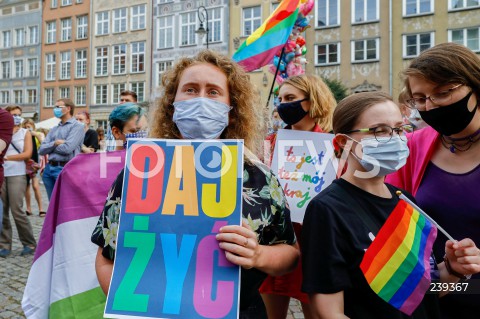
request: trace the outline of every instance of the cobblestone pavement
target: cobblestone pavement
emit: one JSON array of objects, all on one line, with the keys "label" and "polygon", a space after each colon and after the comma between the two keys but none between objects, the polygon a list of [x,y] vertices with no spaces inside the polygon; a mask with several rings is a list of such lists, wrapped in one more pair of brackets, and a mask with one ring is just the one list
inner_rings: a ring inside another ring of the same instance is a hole
[{"label": "cobblestone pavement", "polygon": [[[18,239],[18,235],[16,231],[16,227],[13,224],[14,233],[12,250],[12,254],[5,258],[0,258],[0,318],[9,318],[14,319],[21,318],[25,318],[21,306],[21,302],[25,286],[33,259],[33,255],[27,256],[19,256],[23,247]],[[29,217],[31,223],[34,231],[35,237],[38,240],[43,224],[44,218],[38,217],[38,207],[32,193],[32,205],[33,215]],[[292,299],[287,319],[295,319],[304,318],[300,303],[296,300]],[[47,207],[48,200],[44,185],[40,184],[42,193],[42,197],[44,208]]]}]

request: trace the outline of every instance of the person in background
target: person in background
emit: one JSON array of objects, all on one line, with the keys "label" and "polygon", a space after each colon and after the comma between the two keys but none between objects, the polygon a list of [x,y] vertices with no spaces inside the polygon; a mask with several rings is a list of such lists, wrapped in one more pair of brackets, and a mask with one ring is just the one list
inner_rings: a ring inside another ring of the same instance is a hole
[{"label": "person in background", "polygon": [[98,127],[96,130],[98,138],[99,150],[101,151],[105,151],[106,146],[105,145],[105,131],[102,127]]},{"label": "person in background", "polygon": [[82,153],[92,153],[98,151],[100,148],[98,141],[99,139],[96,131],[90,128],[90,115],[87,111],[83,111],[76,114],[76,120],[84,125],[85,136],[81,149]]},{"label": "person in background", "polygon": [[[378,294],[371,288],[360,266],[379,231],[389,219],[387,231],[394,228],[397,235],[393,242],[389,239],[379,240],[390,244],[378,253],[377,258],[387,256],[403,245],[408,247],[409,243],[401,244],[403,227],[388,227],[400,223],[390,218],[393,212],[405,210],[406,203],[395,194],[399,189],[384,182],[384,176],[404,166],[409,153],[407,142],[407,129],[398,106],[392,100],[390,96],[382,92],[365,92],[354,94],[342,100],[337,106],[333,115],[333,126],[336,144],[347,158],[347,168],[344,174],[312,199],[307,207],[303,225],[302,244],[303,279],[302,290],[308,293],[315,318],[427,319],[440,318],[438,295],[431,293],[419,295],[414,300],[395,295],[389,301],[397,304],[398,308],[382,299],[379,294],[390,296],[390,291],[399,287],[394,284],[395,280],[387,280]],[[441,258],[439,263],[430,255],[430,277],[444,283],[457,283],[459,278],[453,276],[451,271],[468,275],[480,272],[480,251],[471,239],[466,238],[458,242],[442,241],[446,263]],[[415,292],[409,293],[419,283],[412,277],[405,278],[405,271],[395,279],[401,282],[408,278],[408,285],[403,284],[401,289],[404,295],[415,296]],[[397,269],[387,269],[380,260],[373,268],[379,267],[369,273],[381,271],[382,278],[390,278]],[[397,266],[421,265],[415,257],[423,260],[422,255],[407,254],[413,258],[400,263],[405,257],[401,256]],[[418,250],[428,251],[425,243],[435,238],[427,238],[422,236],[423,246],[416,246]],[[413,311],[411,316],[399,310],[400,306]],[[408,230],[414,229],[414,216],[410,220]],[[417,226],[429,235],[431,229]],[[402,191],[412,201],[411,195]],[[402,254],[408,253],[401,249]],[[375,281],[381,280],[376,276]]]},{"label": "person in background", "polygon": [[127,102],[116,107],[109,115],[109,130],[107,133],[107,137],[106,141],[107,145],[107,151],[118,150],[124,150],[128,138],[147,138],[147,129],[148,123],[143,109],[135,103]]},{"label": "person in background", "polygon": [[412,109],[408,104],[407,100],[410,99],[406,88],[403,88],[400,93],[398,97],[398,103],[400,107],[404,120],[404,124],[410,124],[413,126],[413,130],[418,130],[428,126],[422,119],[417,109]]},{"label": "person in background", "polygon": [[[258,154],[262,141],[261,136],[265,133],[262,112],[256,92],[242,68],[230,59],[215,52],[206,50],[194,57],[180,59],[172,69],[164,74],[162,82],[165,91],[155,112],[151,136],[155,138],[184,139],[244,139],[246,153]],[[257,159],[247,155],[244,164],[244,193],[246,189],[256,200],[252,202],[243,200],[242,211],[244,226],[234,225],[222,227],[217,237],[220,248],[224,249],[227,260],[242,267],[240,298],[240,318],[266,318],[266,313],[258,289],[266,274],[281,275],[293,269],[299,257],[299,252],[284,195],[276,177]],[[92,235],[92,241],[99,246],[96,261],[97,276],[103,291],[107,293],[112,273],[115,248],[104,236],[112,232],[119,218],[123,175],[123,170],[113,185],[98,224]]]},{"label": "person in background", "polygon": [[[279,87],[278,99],[280,103],[277,107],[278,113],[283,122],[287,123],[286,129],[307,131],[314,132],[328,132],[332,130],[332,117],[333,111],[336,105],[336,100],[328,87],[321,78],[313,75],[298,75],[286,79]],[[302,272],[300,261],[296,268],[292,273],[279,277],[269,276],[262,285],[260,289],[268,314],[268,318],[273,319],[285,319],[288,311],[289,303],[291,297],[301,301],[304,315],[308,319],[312,317],[309,305],[308,295],[301,292]],[[301,248],[301,223],[292,223]],[[273,151],[275,146],[276,134],[269,138],[270,143],[271,156],[273,156]]]},{"label": "person in background", "polygon": [[280,129],[284,128],[285,124],[279,116],[277,108],[276,108],[272,111],[271,122],[271,127],[269,130],[269,134],[274,134]]},{"label": "person in background", "polygon": [[[0,194],[1,196],[1,192],[2,186],[4,179],[4,166],[3,168],[4,161],[4,157],[10,144],[12,137],[13,133],[14,123],[12,115],[7,111],[0,108]],[[3,219],[3,202],[0,195],[0,233],[2,231]]]},{"label": "person in background", "polygon": [[137,96],[136,92],[128,90],[125,90],[120,93],[120,95],[119,104],[128,103],[128,102],[135,103],[137,102]]},{"label": "person in background", "polygon": [[12,140],[4,157],[4,181],[2,187],[1,194],[3,205],[3,228],[0,235],[0,257],[4,258],[11,254],[13,237],[13,231],[9,216],[9,211],[11,211],[18,233],[18,237],[23,245],[23,249],[20,255],[26,255],[34,253],[36,247],[36,243],[30,222],[23,208],[23,200],[27,183],[26,176],[26,166],[25,161],[31,158],[32,154],[32,137],[28,130],[21,127],[23,119],[21,116],[23,110],[18,106],[9,106],[5,109],[13,116],[14,124]]},{"label": "person in background", "polygon": [[[37,202],[39,210],[39,217],[45,217],[46,213],[43,209],[42,198],[41,194],[39,181],[40,169],[33,175],[27,174],[27,184],[25,194],[26,209],[26,213],[28,216],[32,215],[31,203],[30,184],[31,184],[34,192],[34,196]],[[40,132],[35,131],[35,125],[32,119],[27,119],[22,123],[22,127],[28,130],[32,136],[32,155],[31,159],[35,161],[39,165],[39,169],[45,164],[42,159],[38,154],[38,148],[41,144],[45,136]]]},{"label": "person in background", "polygon": [[[387,177],[387,182],[405,189],[414,195],[419,206],[423,209],[456,239],[469,237],[476,243],[480,242],[480,206],[477,198],[480,185],[480,58],[468,48],[454,43],[444,43],[424,51],[416,58],[410,64],[404,71],[406,91],[411,98],[407,100],[408,105],[419,112],[423,120],[430,126],[415,133],[408,143],[411,153],[405,166],[395,173]],[[442,318],[460,318],[464,319],[479,318],[480,306],[478,295],[470,294],[452,294],[440,299]],[[443,259],[445,252],[443,244],[447,238],[440,233],[434,247],[435,257],[439,260]],[[480,275],[474,275],[472,279],[480,280]],[[456,273],[459,277],[464,278],[464,274]]]},{"label": "person in background", "polygon": [[84,125],[80,123],[73,117],[75,106],[73,102],[69,99],[62,98],[56,101],[54,109],[54,115],[61,120],[57,127],[52,128],[39,148],[39,154],[49,156],[43,175],[44,184],[47,191],[48,197],[50,199],[56,180],[63,168],[70,160],[81,152],[81,146],[85,137]]}]

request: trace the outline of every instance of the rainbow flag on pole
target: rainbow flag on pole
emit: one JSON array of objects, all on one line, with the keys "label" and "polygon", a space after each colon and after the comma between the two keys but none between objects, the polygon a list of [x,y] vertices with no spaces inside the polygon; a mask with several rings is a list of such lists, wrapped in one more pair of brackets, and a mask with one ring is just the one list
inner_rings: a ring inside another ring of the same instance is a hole
[{"label": "rainbow flag on pole", "polygon": [[437,229],[433,224],[404,200],[400,200],[398,204],[383,226],[366,252],[362,261],[360,267],[369,285],[378,296],[407,315],[411,315],[421,302],[431,282],[429,261],[432,250],[432,246],[437,234]]},{"label": "rainbow flag on pole", "polygon": [[244,67],[247,72],[255,70],[270,63],[275,55],[286,43],[298,16],[300,0],[283,0],[276,9],[270,16],[254,33],[250,35],[233,56],[234,60]]}]

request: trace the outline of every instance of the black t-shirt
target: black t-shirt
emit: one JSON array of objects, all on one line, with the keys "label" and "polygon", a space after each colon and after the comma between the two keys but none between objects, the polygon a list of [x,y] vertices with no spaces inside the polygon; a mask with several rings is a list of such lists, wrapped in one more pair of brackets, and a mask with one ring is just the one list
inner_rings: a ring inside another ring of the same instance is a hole
[{"label": "black t-shirt", "polygon": [[88,129],[85,134],[84,140],[83,144],[88,147],[91,148],[95,149],[96,152],[100,147],[99,146],[98,138],[98,135],[96,131],[92,129]]},{"label": "black t-shirt", "polygon": [[307,207],[302,232],[303,291],[310,294],[320,293],[329,294],[344,291],[344,313],[351,318],[383,318],[387,319],[407,318],[426,319],[439,318],[438,295],[427,294],[410,318],[377,296],[368,284],[360,268],[360,264],[364,256],[365,251],[371,244],[373,236],[377,234],[383,224],[396,206],[399,200],[395,194],[396,188],[387,184],[392,195],[390,199],[379,197],[365,191],[351,184],[343,179],[338,179],[312,200]]}]

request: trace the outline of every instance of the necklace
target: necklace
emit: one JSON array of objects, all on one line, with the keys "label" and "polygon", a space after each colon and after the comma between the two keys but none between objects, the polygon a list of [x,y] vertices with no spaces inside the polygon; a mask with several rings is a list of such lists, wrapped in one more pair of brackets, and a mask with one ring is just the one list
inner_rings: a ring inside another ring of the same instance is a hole
[{"label": "necklace", "polygon": [[450,150],[451,153],[455,153],[457,150],[463,152],[469,150],[474,143],[480,140],[480,129],[468,136],[460,138],[453,138],[442,135],[441,138],[442,145],[446,148]]}]

